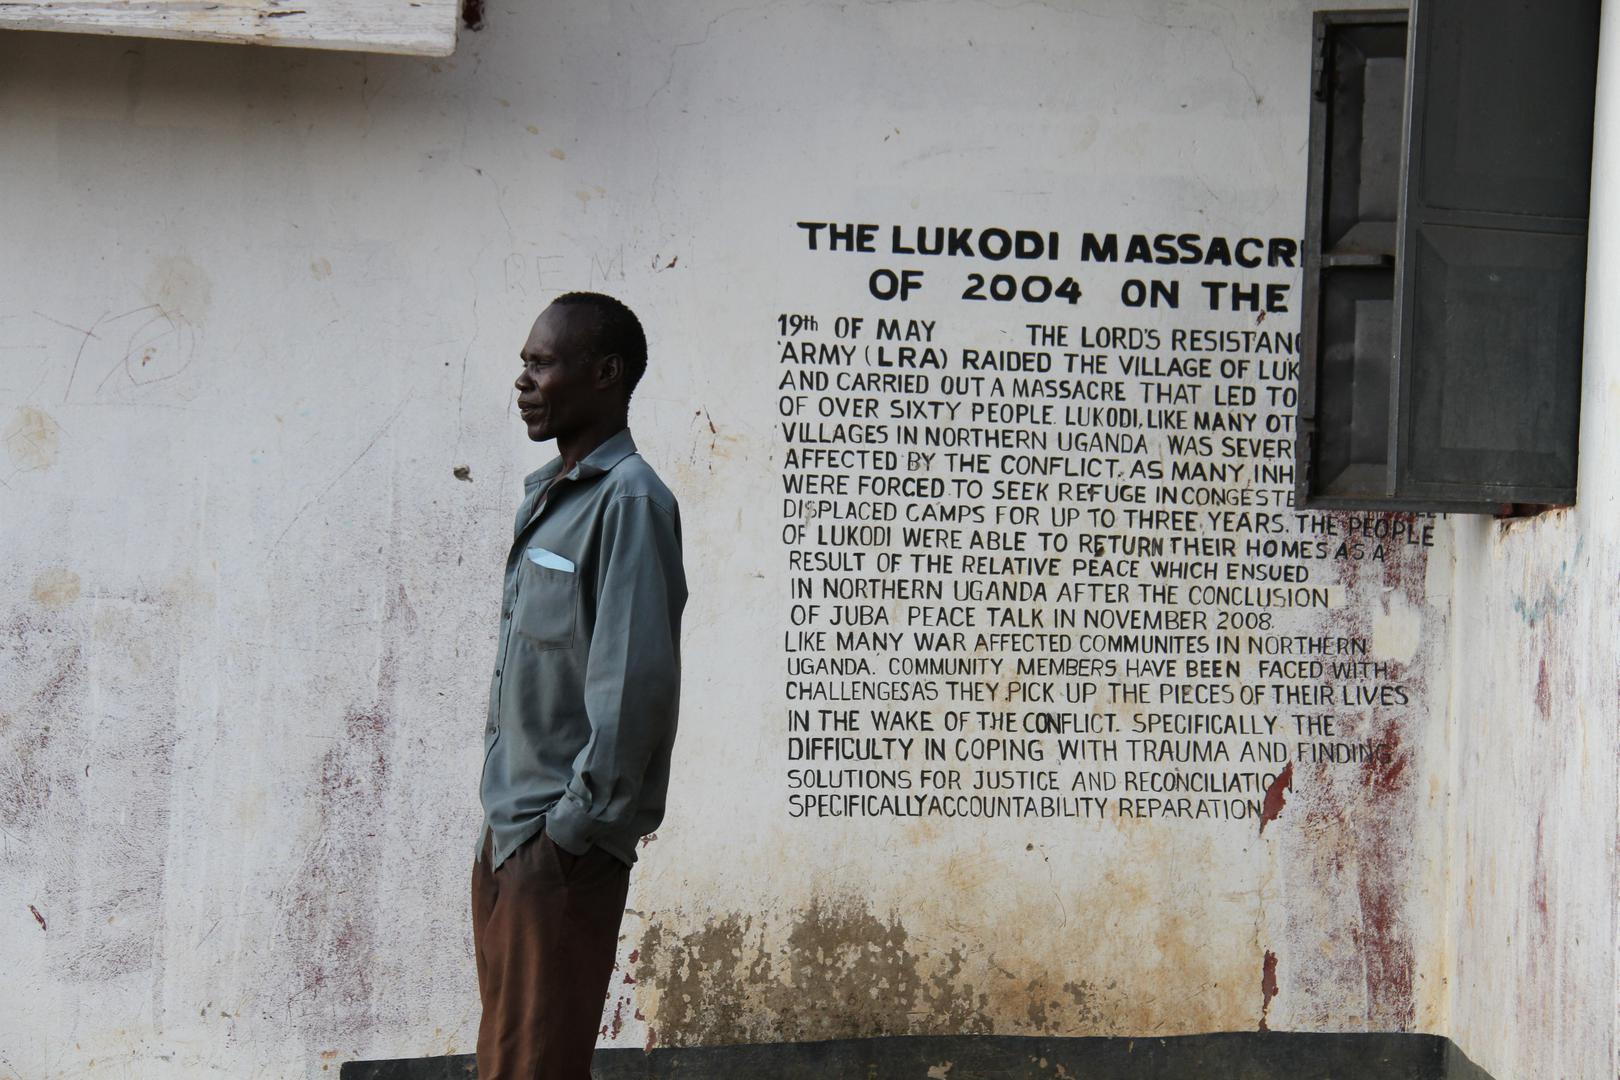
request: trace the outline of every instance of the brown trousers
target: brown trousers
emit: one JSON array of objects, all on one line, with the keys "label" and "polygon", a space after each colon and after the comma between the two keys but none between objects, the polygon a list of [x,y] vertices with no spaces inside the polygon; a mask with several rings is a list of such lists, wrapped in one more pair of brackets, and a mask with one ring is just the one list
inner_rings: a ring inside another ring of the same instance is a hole
[{"label": "brown trousers", "polygon": [[522,845],[492,873],[488,838],[472,872],[473,932],[482,1014],[476,1047],[479,1080],[587,1080],[610,981],[628,886],[629,867],[598,847],[577,858],[562,850],[543,832]]}]

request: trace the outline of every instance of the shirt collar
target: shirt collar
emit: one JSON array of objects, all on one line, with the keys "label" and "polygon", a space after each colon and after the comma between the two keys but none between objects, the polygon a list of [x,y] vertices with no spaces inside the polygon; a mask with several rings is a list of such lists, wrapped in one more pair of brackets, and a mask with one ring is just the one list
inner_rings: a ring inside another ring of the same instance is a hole
[{"label": "shirt collar", "polygon": [[[625,428],[599,445],[574,466],[566,475],[569,480],[580,480],[603,474],[637,451],[630,429]],[[560,456],[525,477],[525,490],[532,490],[537,486],[555,478],[561,470],[562,460]]]}]

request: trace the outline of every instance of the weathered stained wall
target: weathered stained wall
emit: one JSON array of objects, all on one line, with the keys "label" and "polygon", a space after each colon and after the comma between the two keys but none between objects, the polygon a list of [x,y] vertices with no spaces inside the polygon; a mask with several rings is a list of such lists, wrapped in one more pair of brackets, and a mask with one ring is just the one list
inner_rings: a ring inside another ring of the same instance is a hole
[{"label": "weathered stained wall", "polygon": [[1452,644],[1454,771],[1449,913],[1454,997],[1452,1035],[1470,1057],[1499,1077],[1544,1078],[1616,1074],[1616,770],[1620,755],[1620,510],[1614,417],[1620,405],[1620,328],[1611,298],[1620,280],[1620,14],[1611,5],[1603,17],[1592,191],[1578,493],[1575,507],[1510,524],[1470,521],[1455,524],[1454,638]]},{"label": "weathered stained wall", "polygon": [[[924,1032],[1136,1034],[1226,1030],[1444,1030],[1445,654],[1448,543],[1376,564],[1324,564],[1335,607],[1317,630],[1365,636],[1419,694],[1420,708],[1347,714],[1349,733],[1390,748],[1367,767],[1297,766],[1282,814],[1263,833],[1240,822],[791,821],[783,814],[780,640],[785,597],[775,416],[778,312],[865,303],[860,274],[805,255],[795,220],[1025,221],[1039,228],[1296,236],[1302,219],[1309,7],[1284,0],[1222,4],[1113,2],[1091,6],[559,4],[500,13],[450,61],[363,58],[23,35],[0,36],[0,230],[12,251],[1,304],[5,635],[0,638],[0,899],[6,921],[0,1067],[19,1075],[319,1075],[343,1059],[465,1052],[476,1020],[464,895],[500,562],[519,476],[539,462],[509,408],[516,350],[536,310],[562,288],[600,287],[628,298],[646,321],[656,354],[632,416],[639,442],[682,499],[689,554],[686,702],[670,817],[635,874],[607,1040],[628,1046]],[[956,308],[952,333],[993,339],[1023,319]],[[1069,321],[1121,321],[1113,269]]]}]

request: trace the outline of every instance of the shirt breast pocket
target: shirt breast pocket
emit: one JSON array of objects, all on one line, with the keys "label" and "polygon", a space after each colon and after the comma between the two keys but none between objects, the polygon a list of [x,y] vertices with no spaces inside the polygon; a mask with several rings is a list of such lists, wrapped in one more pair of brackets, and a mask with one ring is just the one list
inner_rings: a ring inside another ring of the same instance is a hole
[{"label": "shirt breast pocket", "polygon": [[538,565],[531,559],[525,557],[513,621],[513,630],[539,649],[561,649],[573,647],[576,631],[578,592],[578,576],[576,572]]}]

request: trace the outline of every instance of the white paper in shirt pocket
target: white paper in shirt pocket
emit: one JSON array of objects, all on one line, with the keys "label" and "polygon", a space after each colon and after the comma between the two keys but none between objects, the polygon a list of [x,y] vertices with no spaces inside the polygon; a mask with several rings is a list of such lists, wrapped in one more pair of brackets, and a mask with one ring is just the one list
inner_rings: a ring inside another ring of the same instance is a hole
[{"label": "white paper in shirt pocket", "polygon": [[575,564],[566,558],[546,549],[538,547],[531,547],[526,550],[527,558],[538,566],[570,573],[575,572]]}]

